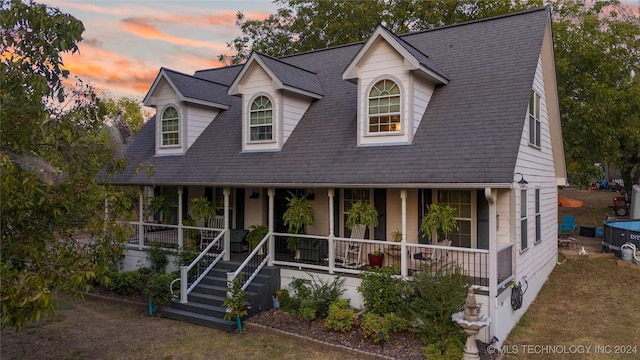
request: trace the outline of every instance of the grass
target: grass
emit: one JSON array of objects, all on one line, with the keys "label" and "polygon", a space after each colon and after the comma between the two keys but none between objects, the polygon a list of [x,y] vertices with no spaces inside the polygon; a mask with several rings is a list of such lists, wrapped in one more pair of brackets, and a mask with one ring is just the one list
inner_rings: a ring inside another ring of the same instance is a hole
[{"label": "grass", "polygon": [[[556,267],[533,303],[503,344],[507,359],[613,359],[640,359],[640,266],[622,263],[613,258],[596,257],[577,259],[566,259],[560,254],[561,264]],[[585,202],[582,208],[559,208],[559,220],[565,215],[574,215],[577,226],[601,226],[606,215],[613,215],[612,204],[617,193],[605,191],[581,191],[574,189],[562,189],[559,194]],[[597,245],[591,249],[599,249],[598,242],[587,238],[578,237],[578,241],[589,241]],[[554,351],[563,353],[548,353]]]},{"label": "grass", "polygon": [[61,298],[59,309],[54,316],[42,321],[26,325],[22,330],[17,332],[11,329],[2,329],[0,358],[4,360],[15,359],[163,359],[167,360],[184,359],[299,359],[320,360],[343,359],[346,354],[324,350],[320,350],[301,345],[286,338],[248,331],[242,334],[233,334],[158,317],[147,317],[145,309],[138,307],[122,306],[90,300],[82,302]]}]

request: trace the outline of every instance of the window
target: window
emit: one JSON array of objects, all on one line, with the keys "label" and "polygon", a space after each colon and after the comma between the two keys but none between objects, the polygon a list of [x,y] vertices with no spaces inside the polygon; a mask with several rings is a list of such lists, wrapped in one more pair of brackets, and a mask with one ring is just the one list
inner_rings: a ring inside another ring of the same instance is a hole
[{"label": "window", "polygon": [[[470,190],[442,190],[438,192],[438,203],[447,204],[456,209],[455,215],[458,226],[458,230],[448,234],[448,238],[452,241],[452,246],[471,248],[472,244],[472,194]],[[440,240],[444,239],[444,234],[439,232],[438,238]]]},{"label": "window", "polygon": [[541,240],[541,224],[540,203],[540,189],[536,189],[535,192],[535,232],[536,230],[535,237],[535,241],[537,242]]},{"label": "window", "polygon": [[177,110],[174,106],[169,106],[163,111],[162,116],[161,126],[162,146],[179,145],[179,115]]},{"label": "window", "polygon": [[537,147],[541,147],[541,143],[540,139],[541,135],[540,112],[540,96],[536,92],[532,92],[530,97],[529,108],[529,144]]},{"label": "window", "polygon": [[265,96],[259,96],[252,102],[250,112],[250,141],[268,141],[273,140],[273,108],[271,100]]},{"label": "window", "polygon": [[401,130],[400,113],[400,88],[393,80],[386,79],[378,82],[374,85],[369,94],[368,105],[369,120],[368,129],[368,133],[381,133],[398,132]]},{"label": "window", "polygon": [[521,207],[520,211],[521,219],[521,250],[524,250],[528,248],[528,244],[527,240],[528,236],[527,231],[528,224],[527,219],[527,190],[521,190],[521,194],[520,199]]}]

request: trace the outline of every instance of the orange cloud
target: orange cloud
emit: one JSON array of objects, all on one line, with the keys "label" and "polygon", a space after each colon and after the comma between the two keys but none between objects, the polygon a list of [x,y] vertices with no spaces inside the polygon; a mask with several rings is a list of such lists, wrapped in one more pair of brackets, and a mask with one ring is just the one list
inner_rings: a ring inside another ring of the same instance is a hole
[{"label": "orange cloud", "polygon": [[149,67],[142,62],[129,59],[117,54],[104,49],[85,44],[80,44],[81,52],[74,54],[64,53],[63,58],[65,68],[69,70],[72,76],[77,76],[82,79],[85,83],[90,83],[95,86],[97,92],[107,91],[132,96],[144,95],[149,88],[157,73],[158,69]]},{"label": "orange cloud", "polygon": [[121,21],[124,25],[124,30],[129,33],[136,36],[147,39],[167,41],[166,42],[177,45],[217,49],[218,47],[211,42],[178,37],[164,33],[153,26],[140,19],[134,18],[128,18]]}]

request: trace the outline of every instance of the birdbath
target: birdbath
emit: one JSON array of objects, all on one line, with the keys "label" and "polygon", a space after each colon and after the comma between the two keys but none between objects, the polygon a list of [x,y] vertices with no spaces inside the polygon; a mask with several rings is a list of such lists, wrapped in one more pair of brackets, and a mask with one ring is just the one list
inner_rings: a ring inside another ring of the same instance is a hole
[{"label": "birdbath", "polygon": [[469,287],[465,303],[465,310],[452,314],[452,321],[456,322],[468,335],[463,352],[463,360],[480,359],[479,352],[476,342],[476,335],[478,334],[479,330],[491,323],[491,319],[479,312],[480,306],[476,301],[475,295],[472,287]]}]

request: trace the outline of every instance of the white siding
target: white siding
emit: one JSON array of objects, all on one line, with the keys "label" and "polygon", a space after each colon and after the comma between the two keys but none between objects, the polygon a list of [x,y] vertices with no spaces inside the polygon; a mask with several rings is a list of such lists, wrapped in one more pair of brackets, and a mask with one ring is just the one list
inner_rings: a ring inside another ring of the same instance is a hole
[{"label": "white siding", "polygon": [[[178,103],[177,95],[169,83],[163,78],[158,84],[151,99],[156,108],[156,155],[172,155],[183,154],[186,150],[184,142],[185,140],[185,108]],[[167,105],[172,105],[178,110],[180,118],[179,127],[180,125],[180,146],[162,147],[161,130],[161,120],[162,112]]]},{"label": "white siding", "polygon": [[[412,83],[409,72],[404,69],[404,60],[402,56],[385,41],[380,41],[372,46],[372,50],[362,61],[359,72],[359,96],[358,119],[359,123],[358,128],[358,145],[398,143],[409,143],[412,133],[413,123],[412,119],[411,98],[413,95]],[[402,99],[401,108],[401,118],[402,120],[401,131],[399,135],[371,135],[367,136],[367,126],[368,122],[367,113],[367,106],[368,94],[371,87],[375,82],[384,78],[388,78],[396,81],[401,88]]]},{"label": "white siding", "polygon": [[[540,113],[541,129],[541,145],[539,149],[529,145],[529,125],[528,114],[523,114],[523,129],[519,152],[514,172],[522,173],[527,183],[527,199],[521,199],[521,188],[515,187],[512,191],[513,206],[511,211],[513,236],[515,243],[515,281],[524,283],[525,278],[529,285],[522,308],[516,311],[512,310],[509,301],[510,290],[503,292],[497,299],[497,315],[500,326],[497,326],[495,335],[502,341],[508,334],[507,329],[512,329],[534,299],[556,264],[557,258],[557,195],[554,160],[551,144],[550,129],[548,117],[542,59],[539,59],[534,81],[533,88],[541,97],[541,109]],[[520,206],[523,200],[527,202],[527,224],[528,244],[527,249],[521,249],[521,217]],[[537,244],[535,240],[535,189],[540,189],[541,239]],[[516,175],[514,181],[518,181],[520,177]]]},{"label": "white siding", "polygon": [[[241,85],[243,101],[242,115],[243,123],[243,151],[253,151],[276,150],[280,148],[278,141],[282,130],[280,124],[277,120],[281,111],[281,94],[273,88],[272,80],[266,72],[255,63],[247,73],[245,82]],[[253,143],[249,143],[249,111],[251,103],[257,95],[263,95],[267,96],[271,99],[273,107],[273,141],[269,142]]]},{"label": "white siding", "polygon": [[191,105],[186,107],[186,119],[185,126],[187,130],[187,150],[191,146],[219,113],[219,110],[200,106],[195,106]]},{"label": "white siding", "polygon": [[[245,202],[244,211],[244,221],[245,229],[249,229],[250,225],[268,225],[268,220],[266,211],[267,209],[266,202],[268,202],[268,198],[265,192],[261,189],[257,189],[247,188],[245,191],[245,198],[242,200]],[[255,199],[249,198],[255,189],[260,193],[259,199]]]},{"label": "white siding", "polygon": [[413,129],[412,136],[414,135],[419,126],[435,89],[435,85],[423,79],[418,78],[414,76],[414,86],[413,109]]},{"label": "white siding", "polygon": [[282,141],[281,148],[287,140],[310,105],[311,104],[309,100],[287,95],[283,96],[283,111],[282,120],[283,124]]}]

